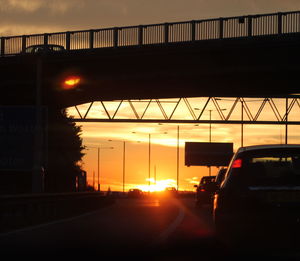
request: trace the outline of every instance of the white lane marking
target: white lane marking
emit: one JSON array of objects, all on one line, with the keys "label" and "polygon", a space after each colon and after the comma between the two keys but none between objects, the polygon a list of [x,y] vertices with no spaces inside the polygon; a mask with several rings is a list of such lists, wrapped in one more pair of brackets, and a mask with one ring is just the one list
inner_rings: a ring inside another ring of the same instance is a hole
[{"label": "white lane marking", "polygon": [[182,207],[179,207],[179,212],[177,216],[173,222],[164,230],[152,244],[153,245],[158,245],[164,243],[167,239],[175,230],[181,223],[183,220],[185,216],[185,213]]}]

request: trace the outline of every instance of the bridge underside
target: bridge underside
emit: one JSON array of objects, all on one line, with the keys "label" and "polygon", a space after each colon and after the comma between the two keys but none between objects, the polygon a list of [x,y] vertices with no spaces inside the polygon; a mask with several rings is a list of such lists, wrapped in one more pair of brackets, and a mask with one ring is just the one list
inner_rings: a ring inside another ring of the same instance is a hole
[{"label": "bridge underside", "polygon": [[[0,105],[35,104],[37,82],[41,82],[43,104],[63,108],[94,101],[104,101],[130,99],[151,99],[185,97],[286,97],[292,94],[299,93],[300,51],[300,34],[290,34],[288,35],[202,41],[191,43],[182,43],[136,47],[126,47],[73,51],[67,53],[39,56],[29,56],[21,55],[10,57],[4,57],[0,59],[0,82],[1,90]],[[73,74],[81,76],[82,80],[80,85],[74,90],[62,90],[60,86],[65,77]],[[37,69],[38,59],[42,60],[41,75]]]}]

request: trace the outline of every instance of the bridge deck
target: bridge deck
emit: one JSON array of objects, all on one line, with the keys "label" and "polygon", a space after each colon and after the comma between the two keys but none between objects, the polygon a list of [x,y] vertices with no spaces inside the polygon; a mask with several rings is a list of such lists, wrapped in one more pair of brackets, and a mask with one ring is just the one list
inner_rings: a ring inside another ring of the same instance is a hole
[{"label": "bridge deck", "polygon": [[[202,20],[178,23],[71,32],[25,36],[1,37],[0,80],[1,92],[0,105],[35,104],[37,92],[37,83],[40,82],[42,87],[42,103],[49,106],[56,106],[63,108],[94,101],[101,101],[132,99],[149,99],[191,97],[286,97],[293,94],[299,94],[298,79],[300,68],[299,62],[300,56],[300,12],[283,13]],[[68,51],[41,55],[19,55],[29,44],[50,43],[62,44]],[[64,91],[59,88],[64,78],[73,74],[79,75],[82,79],[81,84],[74,90]],[[98,37],[99,32],[110,35],[109,39]],[[38,70],[39,60],[43,67]]]}]

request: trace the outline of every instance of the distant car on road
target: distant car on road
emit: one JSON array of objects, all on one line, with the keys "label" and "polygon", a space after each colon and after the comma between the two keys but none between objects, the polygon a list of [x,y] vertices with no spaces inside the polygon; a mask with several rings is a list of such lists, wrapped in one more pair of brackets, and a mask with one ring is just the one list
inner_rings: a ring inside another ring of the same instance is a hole
[{"label": "distant car on road", "polygon": [[25,54],[33,54],[46,53],[61,52],[65,51],[65,48],[62,46],[61,45],[49,44],[43,45],[45,44],[41,44],[39,45],[34,45],[28,46],[25,50]]},{"label": "distant car on road", "polygon": [[130,189],[128,192],[128,197],[131,198],[138,198],[142,196],[143,194],[142,190],[138,189]]},{"label": "distant car on road", "polygon": [[174,197],[178,195],[178,192],[176,188],[174,187],[166,187],[164,191],[167,196],[170,196]]},{"label": "distant car on road", "polygon": [[298,237],[300,226],[300,145],[261,145],[257,146],[242,147],[238,150],[233,157],[230,164],[225,178],[215,195],[213,213],[217,237],[227,244],[235,246],[242,244],[245,246],[255,246],[283,248],[295,246]]},{"label": "distant car on road", "polygon": [[213,195],[216,189],[216,185],[215,180],[216,176],[203,176],[200,181],[199,185],[195,185],[196,189],[197,187],[196,196],[196,205],[200,207],[206,204],[212,204],[213,200]]}]

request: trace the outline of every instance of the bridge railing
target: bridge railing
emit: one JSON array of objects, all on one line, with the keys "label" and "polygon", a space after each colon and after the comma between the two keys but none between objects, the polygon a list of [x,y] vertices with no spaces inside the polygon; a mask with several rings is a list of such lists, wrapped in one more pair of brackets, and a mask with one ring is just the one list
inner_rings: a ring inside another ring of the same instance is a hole
[{"label": "bridge railing", "polygon": [[27,46],[38,44],[56,44],[64,46],[66,50],[77,50],[112,47],[137,46],[159,44],[190,42],[206,40],[232,38],[287,34],[300,32],[300,11],[291,12],[243,16],[201,20],[197,20],[182,22],[120,27],[79,31],[63,32],[29,35],[5,37],[1,37],[0,44],[0,54],[1,56],[18,54],[24,52]]}]

